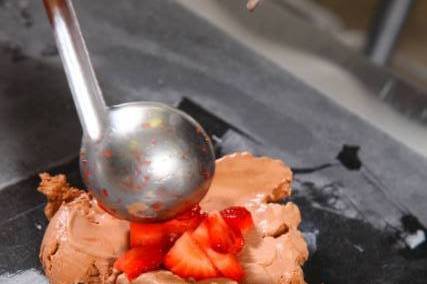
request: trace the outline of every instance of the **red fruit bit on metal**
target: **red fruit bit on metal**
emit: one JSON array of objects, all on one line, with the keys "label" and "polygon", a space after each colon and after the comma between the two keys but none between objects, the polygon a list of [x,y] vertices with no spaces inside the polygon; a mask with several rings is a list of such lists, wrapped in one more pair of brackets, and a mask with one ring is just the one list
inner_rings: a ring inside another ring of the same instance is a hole
[{"label": "red fruit bit on metal", "polygon": [[101,189],[101,193],[104,197],[108,197],[109,195],[108,191],[105,189]]},{"label": "red fruit bit on metal", "polygon": [[104,149],[106,150],[102,151],[101,155],[106,158],[111,158],[113,154],[113,153],[111,149]]}]

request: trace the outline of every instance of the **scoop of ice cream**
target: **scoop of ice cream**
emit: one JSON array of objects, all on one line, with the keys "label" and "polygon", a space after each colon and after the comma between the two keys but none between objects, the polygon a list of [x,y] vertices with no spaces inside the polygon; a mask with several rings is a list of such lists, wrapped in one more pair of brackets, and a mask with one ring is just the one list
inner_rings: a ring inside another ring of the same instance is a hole
[{"label": "scoop of ice cream", "polygon": [[114,283],[115,279],[112,266],[116,258],[124,252],[128,247],[128,236],[129,226],[128,222],[117,219],[113,217],[104,211],[98,206],[96,201],[87,194],[83,193],[73,201],[62,205],[51,220],[48,226],[43,239],[40,252],[40,258],[45,272],[47,276],[52,283]]}]

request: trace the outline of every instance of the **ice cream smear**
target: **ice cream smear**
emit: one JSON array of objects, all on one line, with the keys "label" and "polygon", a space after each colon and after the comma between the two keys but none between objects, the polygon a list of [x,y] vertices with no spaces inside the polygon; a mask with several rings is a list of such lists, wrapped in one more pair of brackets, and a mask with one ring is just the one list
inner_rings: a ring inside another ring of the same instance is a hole
[{"label": "ice cream smear", "polygon": [[[215,278],[201,279],[196,280],[180,277],[167,269],[167,264],[154,271],[145,272],[130,280],[127,276],[113,267],[115,260],[130,248],[129,237],[130,224],[126,221],[118,220],[102,210],[90,195],[71,187],[63,176],[41,175],[42,180],[39,190],[47,195],[49,211],[53,216],[45,233],[40,252],[40,258],[46,275],[52,283],[119,283],[123,284],[158,283],[305,283],[301,267],[308,257],[307,245],[298,229],[301,218],[298,207],[291,202],[283,203],[284,198],[288,197],[291,193],[292,172],[283,162],[265,157],[255,157],[248,153],[236,153],[217,160],[215,176],[208,193],[199,205],[209,216],[231,206],[240,206],[246,208],[251,214],[254,226],[243,234],[245,242],[243,247],[235,256],[245,274],[238,282],[217,273]],[[74,193],[72,198],[63,198],[70,189]],[[61,204],[56,212],[51,208],[56,208],[53,204]]]}]

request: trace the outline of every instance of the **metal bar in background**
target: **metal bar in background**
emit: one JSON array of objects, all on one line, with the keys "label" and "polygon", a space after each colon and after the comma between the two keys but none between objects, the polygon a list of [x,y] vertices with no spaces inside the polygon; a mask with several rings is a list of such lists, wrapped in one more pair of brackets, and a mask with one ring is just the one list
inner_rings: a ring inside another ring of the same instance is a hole
[{"label": "metal bar in background", "polygon": [[370,57],[371,61],[379,65],[385,65],[389,59],[396,44],[397,40],[411,8],[413,6],[414,0],[381,0],[376,14],[373,20],[373,26],[369,34],[366,52],[369,57]]}]

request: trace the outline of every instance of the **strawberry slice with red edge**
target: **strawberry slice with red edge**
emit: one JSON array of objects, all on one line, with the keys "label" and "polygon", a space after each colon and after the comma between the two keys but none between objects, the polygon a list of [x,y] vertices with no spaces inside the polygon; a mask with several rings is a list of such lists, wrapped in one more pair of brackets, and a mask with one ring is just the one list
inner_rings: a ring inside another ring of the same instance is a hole
[{"label": "strawberry slice with red edge", "polygon": [[236,256],[230,253],[220,253],[211,248],[210,237],[209,232],[206,221],[200,224],[197,228],[191,235],[204,251],[216,269],[220,272],[222,276],[238,281],[242,279],[244,275],[244,271],[241,266],[236,257]]},{"label": "strawberry slice with red edge", "polygon": [[198,280],[220,276],[217,271],[205,253],[195,240],[192,237],[189,232],[186,232],[178,239],[166,255],[165,255],[163,263],[166,268],[179,276],[183,278],[193,278]]},{"label": "strawberry slice with red edge", "polygon": [[230,207],[220,211],[221,215],[227,223],[227,224],[235,229],[238,229],[242,234],[250,230],[253,226],[253,220],[251,214],[246,208],[238,206],[233,206],[235,207]]},{"label": "strawberry slice with red edge", "polygon": [[234,254],[228,253],[229,254],[220,253],[211,248],[206,248],[205,251],[208,257],[215,267],[224,277],[239,281],[244,277],[244,271],[237,258]]},{"label": "strawberry slice with red edge", "polygon": [[129,250],[117,259],[114,264],[114,268],[125,273],[129,280],[131,280],[137,277],[142,273],[153,270],[157,269],[161,266],[164,255],[164,252],[162,248],[152,246],[150,247],[141,247],[133,248]]},{"label": "strawberry slice with red edge", "polygon": [[191,233],[191,235],[193,238],[203,249],[211,246],[210,241],[209,231],[208,230],[207,223],[208,222],[204,221]]},{"label": "strawberry slice with red edge", "polygon": [[169,248],[177,238],[179,238],[186,230],[194,230],[203,220],[206,216],[206,214],[200,212],[201,210],[199,205],[196,205],[195,207],[177,216],[173,219],[159,223],[131,223],[130,228],[130,243],[131,247],[148,246],[157,246],[165,248]]},{"label": "strawberry slice with red edge", "polygon": [[176,234],[180,235],[189,230],[191,231],[195,229],[206,217],[206,213],[201,213],[201,209],[198,204],[191,209],[177,216],[173,219],[169,221],[165,222],[165,227],[169,234]]},{"label": "strawberry slice with red edge", "polygon": [[244,243],[242,233],[253,227],[253,223],[250,212],[242,207],[231,207],[218,212],[213,212],[208,215],[201,213],[200,206],[196,206],[191,209],[177,216],[173,219],[160,223],[145,224],[141,223],[130,223],[130,241],[132,249],[125,253],[115,262],[114,267],[119,270],[124,272],[131,281],[142,273],[160,268],[162,263],[167,269],[184,278],[191,278],[198,280],[222,276],[238,281],[244,277],[244,272],[235,254],[242,250]]},{"label": "strawberry slice with red edge", "polygon": [[148,247],[152,246],[157,247],[166,247],[167,237],[167,232],[163,224],[135,223],[130,223],[130,244],[132,248],[139,247]]},{"label": "strawberry slice with red edge", "polygon": [[235,229],[227,224],[219,212],[214,212],[209,214],[206,220],[206,222],[209,234],[211,247],[217,251],[223,253],[231,253],[235,254],[241,251],[244,244],[244,240],[242,235],[240,231]]}]

